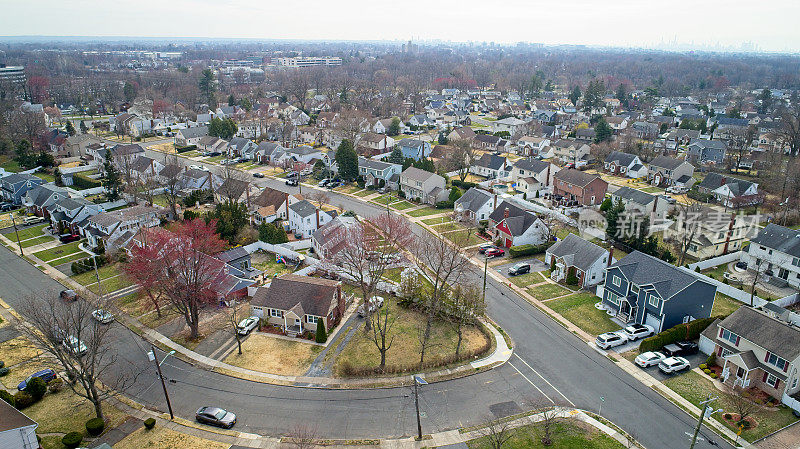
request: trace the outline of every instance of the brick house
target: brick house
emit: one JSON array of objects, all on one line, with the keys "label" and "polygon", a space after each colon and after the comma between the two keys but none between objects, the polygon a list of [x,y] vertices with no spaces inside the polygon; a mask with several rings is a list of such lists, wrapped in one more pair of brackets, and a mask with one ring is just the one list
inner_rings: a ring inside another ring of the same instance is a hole
[{"label": "brick house", "polygon": [[554,195],[563,197],[564,200],[571,201],[576,201],[579,205],[588,206],[599,205],[604,199],[608,185],[600,176],[590,174],[573,169],[564,169],[555,174],[554,178],[553,191]]}]

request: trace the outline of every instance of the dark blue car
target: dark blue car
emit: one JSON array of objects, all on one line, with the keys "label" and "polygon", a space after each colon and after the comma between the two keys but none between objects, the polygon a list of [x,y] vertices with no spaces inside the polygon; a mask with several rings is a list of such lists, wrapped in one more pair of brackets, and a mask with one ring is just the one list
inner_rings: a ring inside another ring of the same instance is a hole
[{"label": "dark blue car", "polygon": [[49,368],[34,373],[26,379],[19,383],[17,388],[21,391],[25,389],[28,383],[34,378],[41,378],[46,384],[52,380],[57,376],[54,370]]}]

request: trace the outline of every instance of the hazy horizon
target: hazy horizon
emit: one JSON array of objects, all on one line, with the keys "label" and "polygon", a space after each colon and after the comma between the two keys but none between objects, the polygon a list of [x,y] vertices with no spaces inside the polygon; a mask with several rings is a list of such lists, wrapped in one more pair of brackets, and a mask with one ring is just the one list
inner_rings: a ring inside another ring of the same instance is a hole
[{"label": "hazy horizon", "polygon": [[112,5],[89,0],[63,1],[43,0],[34,2],[14,2],[4,6],[4,16],[0,20],[1,40],[76,38],[105,40],[124,39],[174,39],[191,40],[218,39],[332,41],[409,41],[494,42],[500,44],[531,43],[673,50],[800,52],[800,29],[795,23],[800,14],[800,2],[777,0],[755,4],[741,0],[703,2],[699,4],[686,0],[674,0],[666,7],[635,0],[616,0],[600,3],[590,0],[565,0],[554,5],[540,0],[509,0],[492,4],[475,0],[464,0],[458,3],[409,0],[404,3],[349,0],[334,3],[310,0],[301,4],[230,0],[225,3],[211,0],[176,0],[169,2],[150,0],[120,0]]}]

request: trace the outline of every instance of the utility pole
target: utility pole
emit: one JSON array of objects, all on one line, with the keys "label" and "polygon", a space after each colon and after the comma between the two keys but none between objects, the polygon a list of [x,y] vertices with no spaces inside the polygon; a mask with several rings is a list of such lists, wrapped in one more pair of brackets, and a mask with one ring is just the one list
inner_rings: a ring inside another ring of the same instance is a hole
[{"label": "utility pole", "polygon": [[18,233],[18,231],[16,223],[13,210],[10,214],[16,237],[20,252],[20,256],[24,256],[23,249],[21,245]]},{"label": "utility pole", "polygon": [[418,436],[417,438],[420,442],[422,439],[421,420],[419,406],[418,384],[427,385],[426,381],[417,375],[413,375],[414,384],[415,404],[416,412],[417,424]]},{"label": "utility pole", "polygon": [[158,375],[160,379],[170,415],[170,419],[174,421],[174,416],[170,400],[160,366],[169,356],[175,353],[174,350],[167,354],[161,362],[159,363],[156,356],[155,347],[151,345],[151,350],[150,357],[154,362],[156,366]]},{"label": "utility pole", "polygon": [[701,402],[700,403],[701,409],[701,413],[698,420],[698,423],[694,431],[689,449],[693,449],[696,443],[697,438],[704,419],[707,414],[709,416],[714,413],[720,412],[723,410],[721,409],[714,411],[708,404],[716,400],[718,398],[711,398],[710,395],[707,395],[706,400]]},{"label": "utility pole", "polygon": [[484,256],[484,266],[483,287],[483,303],[485,304],[486,293],[487,283],[488,258],[484,254]]}]

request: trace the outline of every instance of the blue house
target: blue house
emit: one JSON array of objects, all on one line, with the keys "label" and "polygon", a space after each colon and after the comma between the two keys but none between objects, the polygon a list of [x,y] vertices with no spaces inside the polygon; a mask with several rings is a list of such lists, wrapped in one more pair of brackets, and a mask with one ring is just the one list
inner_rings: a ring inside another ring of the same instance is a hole
[{"label": "blue house", "polygon": [[720,140],[696,140],[688,146],[687,151],[689,158],[701,162],[712,162],[716,164],[722,164],[725,159],[727,148],[724,142]]},{"label": "blue house", "polygon": [[14,173],[0,179],[0,192],[3,200],[11,202],[18,205],[22,203],[22,199],[28,191],[44,183],[42,179],[30,174],[18,173]]},{"label": "blue house", "polygon": [[400,142],[400,149],[404,158],[412,158],[416,160],[419,160],[424,157],[428,157],[432,150],[430,142],[427,142],[416,139],[402,139]]},{"label": "blue house", "polygon": [[716,293],[716,286],[703,280],[692,271],[674,266],[664,261],[640,252],[635,251],[607,268],[604,283],[596,292],[608,310],[613,311],[618,319],[625,323],[634,323],[650,325],[658,332],[691,320],[710,317]]}]

